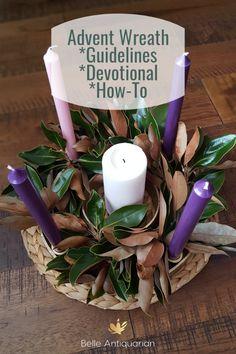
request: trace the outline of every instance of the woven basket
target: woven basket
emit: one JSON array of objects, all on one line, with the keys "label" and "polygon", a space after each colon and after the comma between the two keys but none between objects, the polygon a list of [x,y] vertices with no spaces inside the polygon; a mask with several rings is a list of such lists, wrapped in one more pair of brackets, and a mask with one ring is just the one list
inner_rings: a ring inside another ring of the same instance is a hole
[{"label": "woven basket", "polygon": [[[42,238],[40,229],[36,226],[23,231],[22,230],[22,235],[25,247],[29,256],[35,265],[40,274],[44,275],[45,277],[57,291],[64,294],[68,297],[87,304],[87,296],[91,286],[90,284],[80,284],[73,286],[69,283],[63,284],[58,286],[56,278],[59,274],[57,271],[46,271],[47,263],[52,260],[54,256],[53,253]],[[189,253],[185,257],[170,270],[171,289],[172,293],[176,291],[189,282],[205,267],[209,260],[211,254],[199,253],[197,254]],[[105,293],[100,297],[93,300],[88,303],[103,309],[122,310],[130,310],[139,307],[138,299],[136,297],[130,296],[127,302],[121,299],[117,296]],[[151,303],[157,302],[158,300],[155,294],[153,294]]]}]

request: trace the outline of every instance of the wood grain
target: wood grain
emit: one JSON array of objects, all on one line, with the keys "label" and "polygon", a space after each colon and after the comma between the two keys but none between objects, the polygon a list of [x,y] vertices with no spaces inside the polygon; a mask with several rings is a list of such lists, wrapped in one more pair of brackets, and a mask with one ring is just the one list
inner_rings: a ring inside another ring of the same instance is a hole
[{"label": "wood grain", "polygon": [[[182,115],[189,131],[200,125],[211,136],[236,133],[235,110],[236,34],[236,3],[232,0],[193,0],[189,3],[184,0],[148,1],[136,0],[88,0],[84,3],[80,0],[53,1],[45,0],[1,0],[0,5],[0,92],[0,189],[6,182],[6,164],[21,165],[16,153],[46,142],[39,130],[40,120],[53,121],[57,119],[43,65],[42,57],[50,43],[50,28],[61,22],[81,16],[98,13],[121,12],[141,13],[162,18],[177,23],[186,28],[186,41],[192,62]],[[105,311],[73,301],[56,292],[39,274],[28,259],[19,233],[1,228],[0,270],[0,352],[5,354],[22,353],[56,354],[89,353],[127,353],[125,348],[102,348],[90,349],[81,347],[81,339],[89,340],[93,339],[103,342],[107,339],[114,340],[149,340],[155,342],[155,348],[129,348],[129,353],[184,353],[188,354],[236,353],[236,256],[213,258],[203,272],[189,284],[175,294],[166,308],[156,304],[151,307],[152,319],[148,318],[139,310],[127,312]],[[228,211],[221,214],[221,222],[236,227],[236,183],[236,169],[226,171],[226,181],[222,193],[229,206]],[[111,335],[107,328],[110,322],[116,322],[117,318],[128,321],[127,329],[120,338]],[[236,151],[232,151],[230,158],[236,160]]]}]

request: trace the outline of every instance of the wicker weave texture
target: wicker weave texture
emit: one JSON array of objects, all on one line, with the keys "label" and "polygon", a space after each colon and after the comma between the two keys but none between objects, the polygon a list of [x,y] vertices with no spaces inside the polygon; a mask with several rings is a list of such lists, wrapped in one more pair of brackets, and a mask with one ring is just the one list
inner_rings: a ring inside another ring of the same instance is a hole
[{"label": "wicker weave texture", "polygon": [[[73,286],[69,283],[63,284],[58,286],[56,278],[59,274],[57,271],[50,271],[46,272],[47,263],[52,260],[53,254],[45,243],[41,235],[40,229],[36,226],[22,231],[22,235],[25,247],[29,256],[35,265],[40,274],[44,275],[47,281],[49,281],[57,291],[66,295],[67,297],[86,303],[89,289],[90,291],[91,284],[80,284]],[[171,269],[170,274],[171,287],[172,293],[176,291],[189,282],[205,267],[209,260],[211,254],[200,253],[197,254],[189,253],[186,257],[173,268]],[[100,297],[93,300],[89,304],[103,309],[120,310],[130,310],[139,307],[138,298],[130,296],[127,302],[114,295],[105,293]],[[153,294],[152,303],[158,302],[158,300],[155,294]]]}]

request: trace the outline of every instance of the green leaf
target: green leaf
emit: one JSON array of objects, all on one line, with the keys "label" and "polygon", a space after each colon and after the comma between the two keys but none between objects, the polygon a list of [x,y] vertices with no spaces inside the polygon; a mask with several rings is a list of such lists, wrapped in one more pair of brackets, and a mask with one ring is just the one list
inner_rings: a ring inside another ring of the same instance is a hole
[{"label": "green leaf", "polygon": [[125,206],[115,211],[108,216],[104,223],[104,227],[113,227],[117,226],[130,227],[135,227],[139,225],[143,219],[146,214],[147,210],[147,206],[142,204],[138,204],[140,205],[133,205]]},{"label": "green leaf", "polygon": [[50,270],[66,270],[70,268],[69,264],[65,261],[64,256],[65,255],[61,255],[54,258],[54,259],[47,264],[47,271]]},{"label": "green leaf", "polygon": [[119,136],[115,136],[113,137],[109,137],[109,139],[108,139],[111,144],[113,145],[121,143],[132,143],[131,139],[126,138],[126,137]]},{"label": "green leaf", "polygon": [[89,247],[85,246],[84,247],[76,248],[72,248],[67,251],[66,255],[70,258],[74,260],[78,260],[82,255],[85,255],[89,253]]},{"label": "green leaf", "polygon": [[116,269],[117,262],[113,261],[112,262],[109,268],[108,273],[110,277],[111,281],[118,296],[122,299],[126,301],[128,300],[128,296],[126,292],[127,290],[125,284],[125,283],[123,280],[119,279],[119,270]]},{"label": "green leaf", "polygon": [[94,245],[90,247],[90,250],[93,254],[98,255],[112,250],[116,247],[109,242],[105,239],[103,239],[99,242],[98,242]]},{"label": "green leaf", "polygon": [[51,130],[47,128],[43,121],[41,123],[41,128],[44,134],[48,139],[50,141],[54,143],[60,148],[64,150],[65,150],[66,146],[66,141],[58,132]]},{"label": "green leaf", "polygon": [[141,131],[146,132],[148,131],[148,127],[151,125],[152,126],[157,137],[160,141],[160,133],[157,121],[154,117],[149,109],[150,108],[141,108],[143,109],[138,109],[134,115],[133,113],[133,118],[137,123],[138,121],[138,125],[141,130]]},{"label": "green leaf", "polygon": [[90,154],[96,156],[94,157],[98,158],[103,155],[104,152],[106,148],[106,143],[103,141],[99,141],[94,149],[93,148],[91,152],[90,153]]},{"label": "green leaf", "polygon": [[[72,110],[70,111],[72,119],[72,120],[74,124],[79,126],[84,132],[88,136],[92,138],[94,137],[94,128],[83,119],[79,111]],[[82,135],[81,133],[80,135]]]},{"label": "green leaf", "polygon": [[62,284],[67,283],[69,280],[69,270],[65,270],[67,271],[64,271],[60,274],[59,275],[56,279],[58,283],[57,284],[58,286]]},{"label": "green leaf", "polygon": [[151,111],[156,122],[157,122],[161,137],[164,135],[164,132],[166,120],[168,108],[168,104],[163,104],[152,108]]},{"label": "green leaf", "polygon": [[215,202],[211,200],[210,200],[207,205],[202,214],[200,219],[201,221],[207,219],[208,219],[212,216],[226,209],[225,208],[223,205],[222,205]]},{"label": "green leaf", "polygon": [[214,193],[218,193],[222,186],[223,186],[225,178],[225,174],[223,170],[221,171],[208,171],[207,173],[205,172],[199,175],[198,175],[194,178],[194,182],[201,179],[205,179],[212,183],[214,189]]},{"label": "green leaf", "polygon": [[51,164],[59,160],[61,160],[65,159],[65,154],[62,152],[57,151],[50,147],[42,145],[32,150],[19,153],[19,157],[20,157],[26,161],[35,165],[39,166],[43,166]]},{"label": "green leaf", "polygon": [[26,170],[29,177],[31,181],[35,187],[38,192],[42,192],[41,191],[43,188],[44,187],[40,177],[35,169],[29,165],[26,165]]},{"label": "green leaf", "polygon": [[210,140],[206,143],[205,149],[201,149],[201,153],[199,153],[196,160],[194,160],[194,166],[211,166],[215,165],[220,162],[221,159],[235,146],[236,142],[236,135],[234,134],[231,134]]},{"label": "green leaf", "polygon": [[133,255],[130,260],[131,260],[130,275],[130,279],[127,291],[127,294],[133,294],[133,295],[138,293],[139,277],[138,279],[136,264],[137,266],[137,259],[135,255]]},{"label": "green leaf", "polygon": [[100,227],[104,220],[105,212],[105,205],[104,201],[100,196],[94,189],[91,194],[91,196],[87,204],[87,215],[89,219],[96,228],[98,228]]},{"label": "green leaf", "polygon": [[89,154],[84,154],[79,158],[79,162],[81,166],[87,170],[91,171],[95,173],[102,174],[102,158],[100,157],[96,157]]},{"label": "green leaf", "polygon": [[89,252],[87,254],[81,255],[74,265],[71,267],[69,275],[69,280],[72,285],[74,285],[76,282],[79,276],[92,267],[102,261],[102,258],[98,257],[95,255]]},{"label": "green leaf", "polygon": [[2,193],[0,194],[5,195],[16,197],[15,196],[17,197],[17,195],[14,189],[10,183],[2,192]]},{"label": "green leaf", "polygon": [[67,191],[70,185],[72,177],[76,170],[73,168],[67,168],[69,169],[65,169],[58,173],[52,185],[52,189],[58,196],[61,199]]}]

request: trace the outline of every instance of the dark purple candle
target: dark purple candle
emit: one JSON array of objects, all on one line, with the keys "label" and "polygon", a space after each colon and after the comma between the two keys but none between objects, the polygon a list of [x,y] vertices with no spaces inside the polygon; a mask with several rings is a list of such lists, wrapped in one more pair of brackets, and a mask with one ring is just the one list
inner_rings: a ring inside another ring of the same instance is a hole
[{"label": "dark purple candle", "polygon": [[8,175],[8,180],[20,198],[25,204],[30,213],[37,223],[41,228],[44,234],[53,246],[57,245],[61,240],[60,233],[55,223],[44,202],[39,194],[36,190],[31,182],[28,177],[25,169],[19,168],[15,169],[10,166],[7,167],[10,171]]},{"label": "dark purple candle", "polygon": [[203,179],[196,182],[193,187],[192,191],[188,199],[179,221],[177,225],[170,243],[168,251],[170,259],[176,259],[180,255],[183,250],[185,245],[194,229],[206,206],[208,202],[211,198],[214,192],[212,184],[206,180]]},{"label": "dark purple candle", "polygon": [[[181,114],[182,105],[183,105],[184,96],[170,102],[168,106],[167,116],[166,121],[163,142],[163,148],[165,153],[168,159],[171,159],[173,151],[176,138],[177,131],[179,119]],[[173,80],[173,85],[176,86],[180,85],[179,80],[181,80],[181,74],[178,74],[184,67],[185,79],[185,87],[186,87],[188,75],[191,63],[190,59],[188,57],[188,53],[186,53],[176,61],[176,68],[177,76],[176,74]],[[174,86],[173,89],[174,92]]]}]

